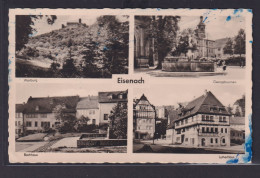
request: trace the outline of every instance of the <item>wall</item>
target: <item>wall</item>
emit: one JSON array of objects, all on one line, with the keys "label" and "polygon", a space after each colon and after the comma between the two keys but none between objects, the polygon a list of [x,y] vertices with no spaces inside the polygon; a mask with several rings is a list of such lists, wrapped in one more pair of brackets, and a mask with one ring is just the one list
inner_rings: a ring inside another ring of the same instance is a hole
[{"label": "wall", "polygon": [[155,119],[153,118],[154,119],[146,118],[148,119],[144,118],[137,118],[136,122],[137,121],[136,125],[137,123],[136,131],[140,133],[144,133],[145,134],[146,132],[149,136],[147,137],[153,137],[155,130]]},{"label": "wall", "polygon": [[93,123],[93,119],[95,119],[96,126],[97,125],[99,125],[100,121],[99,109],[77,109],[76,117],[79,118],[83,115],[84,116],[89,118],[90,120],[89,119],[88,124],[92,124]]},{"label": "wall", "polygon": [[100,112],[99,118],[100,118],[99,122],[102,123],[108,123],[108,120],[104,120],[104,114],[108,114],[108,116],[110,115],[113,108],[116,104],[117,103],[101,103],[99,104]]},{"label": "wall", "polygon": [[16,113],[15,120],[15,137],[18,138],[19,136],[23,131],[23,113]]},{"label": "wall", "polygon": [[[41,126],[41,122],[50,122],[50,128],[54,128],[55,126],[55,122],[57,122],[55,116],[55,114],[53,113],[47,113],[47,118],[43,118],[39,115],[41,114],[37,114],[37,117],[35,118],[28,118],[26,113],[24,119],[25,123],[24,121],[25,126],[26,126],[26,122],[29,121],[31,121],[31,127],[26,127],[27,131],[28,130],[39,130],[39,131],[43,129]],[[39,122],[38,123],[37,127],[35,127],[35,122]]]}]

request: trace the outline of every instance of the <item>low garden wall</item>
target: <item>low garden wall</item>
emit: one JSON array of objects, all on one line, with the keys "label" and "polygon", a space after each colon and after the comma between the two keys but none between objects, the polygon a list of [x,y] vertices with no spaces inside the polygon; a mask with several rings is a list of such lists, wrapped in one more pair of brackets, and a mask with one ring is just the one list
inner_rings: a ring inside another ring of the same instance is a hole
[{"label": "low garden wall", "polygon": [[127,139],[108,139],[92,140],[80,139],[78,140],[77,141],[77,147],[80,148],[92,147],[101,146],[126,146],[127,144]]},{"label": "low garden wall", "polygon": [[163,71],[172,72],[213,72],[215,71],[214,62],[199,62],[191,61],[193,62],[183,61],[179,61],[177,62],[163,62],[162,65],[162,69]]}]

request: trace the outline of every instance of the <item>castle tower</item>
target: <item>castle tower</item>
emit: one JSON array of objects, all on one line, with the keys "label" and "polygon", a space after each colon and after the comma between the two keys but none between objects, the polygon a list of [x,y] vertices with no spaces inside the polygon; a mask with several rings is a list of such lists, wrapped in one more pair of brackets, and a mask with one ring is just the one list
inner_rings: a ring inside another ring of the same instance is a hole
[{"label": "castle tower", "polygon": [[197,27],[198,31],[197,30],[198,34],[198,37],[202,39],[206,37],[205,32],[205,25],[203,21],[203,16],[200,16],[200,22]]}]

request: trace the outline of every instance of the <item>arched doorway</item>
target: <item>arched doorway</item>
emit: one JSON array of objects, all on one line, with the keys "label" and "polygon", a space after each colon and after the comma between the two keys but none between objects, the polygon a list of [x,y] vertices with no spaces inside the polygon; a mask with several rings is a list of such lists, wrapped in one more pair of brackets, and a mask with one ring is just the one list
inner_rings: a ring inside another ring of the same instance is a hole
[{"label": "arched doorway", "polygon": [[207,145],[205,143],[205,138],[202,138],[201,141],[201,145],[203,146]]}]

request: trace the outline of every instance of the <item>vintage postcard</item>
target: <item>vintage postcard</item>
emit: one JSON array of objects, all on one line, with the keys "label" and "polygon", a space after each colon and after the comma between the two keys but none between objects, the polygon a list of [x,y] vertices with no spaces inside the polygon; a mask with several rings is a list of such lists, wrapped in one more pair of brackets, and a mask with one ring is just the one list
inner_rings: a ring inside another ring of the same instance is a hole
[{"label": "vintage postcard", "polygon": [[158,9],[9,9],[9,16],[9,139],[9,163],[197,163],[220,164],[251,163],[252,155],[252,79],[252,23],[253,11],[248,9]]}]

